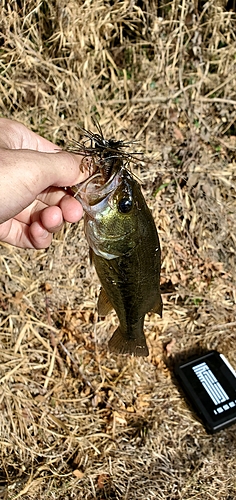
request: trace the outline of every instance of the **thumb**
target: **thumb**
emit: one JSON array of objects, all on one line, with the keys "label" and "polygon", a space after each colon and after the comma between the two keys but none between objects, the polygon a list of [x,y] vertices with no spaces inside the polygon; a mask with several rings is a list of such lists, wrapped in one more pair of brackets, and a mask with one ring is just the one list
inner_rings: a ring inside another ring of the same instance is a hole
[{"label": "thumb", "polygon": [[56,186],[61,187],[70,186],[81,182],[88,177],[88,170],[82,167],[83,156],[61,151],[47,153],[31,150],[19,150],[1,149],[1,160],[0,164],[1,170],[0,197],[4,215],[1,213],[0,222],[3,215],[3,220],[6,220],[6,213],[10,218],[19,213],[25,208],[32,203],[39,194],[50,186]]},{"label": "thumb", "polygon": [[[74,185],[81,182],[87,178],[89,174],[89,169],[88,162],[83,161],[84,157],[78,154],[61,151],[57,151],[55,152],[46,153],[42,153],[32,152],[37,154],[37,156],[40,155],[40,160],[42,159],[40,167],[42,174],[42,180],[41,178],[44,187],[47,183],[47,187],[52,186],[65,187]],[[42,154],[44,158],[41,158]]]}]

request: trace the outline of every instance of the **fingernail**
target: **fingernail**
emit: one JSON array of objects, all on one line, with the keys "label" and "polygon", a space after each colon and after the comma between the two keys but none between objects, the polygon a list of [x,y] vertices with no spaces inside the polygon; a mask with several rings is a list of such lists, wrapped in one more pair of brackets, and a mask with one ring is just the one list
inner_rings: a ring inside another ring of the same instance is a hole
[{"label": "fingernail", "polygon": [[63,225],[63,224],[58,225],[60,226],[55,226],[51,228],[51,232],[54,233],[58,232],[62,229]]},{"label": "fingernail", "polygon": [[42,228],[42,230],[40,236],[41,238],[46,239],[48,237],[49,233],[48,231]]}]

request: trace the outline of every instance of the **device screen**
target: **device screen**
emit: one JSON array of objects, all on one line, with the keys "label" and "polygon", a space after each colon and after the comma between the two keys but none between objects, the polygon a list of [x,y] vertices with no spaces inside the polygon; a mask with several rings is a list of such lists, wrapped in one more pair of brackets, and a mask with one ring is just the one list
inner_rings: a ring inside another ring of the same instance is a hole
[{"label": "device screen", "polygon": [[189,361],[177,367],[176,374],[183,388],[202,417],[205,422],[207,427],[213,432],[227,426],[236,421],[236,376],[232,367],[224,356],[215,351],[211,351],[203,356]]}]

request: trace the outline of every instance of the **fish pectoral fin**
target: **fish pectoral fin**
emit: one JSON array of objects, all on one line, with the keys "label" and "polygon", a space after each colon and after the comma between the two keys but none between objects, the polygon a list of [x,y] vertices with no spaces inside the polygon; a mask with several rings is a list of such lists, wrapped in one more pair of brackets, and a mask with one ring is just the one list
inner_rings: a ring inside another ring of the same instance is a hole
[{"label": "fish pectoral fin", "polygon": [[91,266],[93,263],[93,251],[91,247],[89,247],[89,260]]},{"label": "fish pectoral fin", "polygon": [[97,305],[98,311],[98,315],[101,316],[106,316],[113,308],[113,307],[110,302],[104,289],[102,287],[99,296]]},{"label": "fish pectoral fin", "polygon": [[162,300],[160,295],[158,298],[158,300],[156,304],[151,310],[151,312],[158,314],[159,314],[160,317],[162,317],[162,313],[163,305]]}]

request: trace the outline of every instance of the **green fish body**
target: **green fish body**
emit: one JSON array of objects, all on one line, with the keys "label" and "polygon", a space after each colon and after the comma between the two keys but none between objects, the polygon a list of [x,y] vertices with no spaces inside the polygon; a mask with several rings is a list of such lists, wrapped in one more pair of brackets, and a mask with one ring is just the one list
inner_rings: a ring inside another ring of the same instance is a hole
[{"label": "green fish body", "polygon": [[127,353],[139,356],[148,356],[148,349],[143,329],[145,314],[151,311],[162,315],[162,302],[160,292],[160,270],[161,254],[159,240],[154,220],[142,194],[139,184],[123,166],[119,166],[104,185],[100,174],[95,174],[81,185],[76,197],[82,203],[85,213],[85,233],[89,244],[93,262],[102,286],[98,302],[98,312],[100,316],[104,316],[114,307],[120,323],[109,342],[110,350],[119,353]]}]

